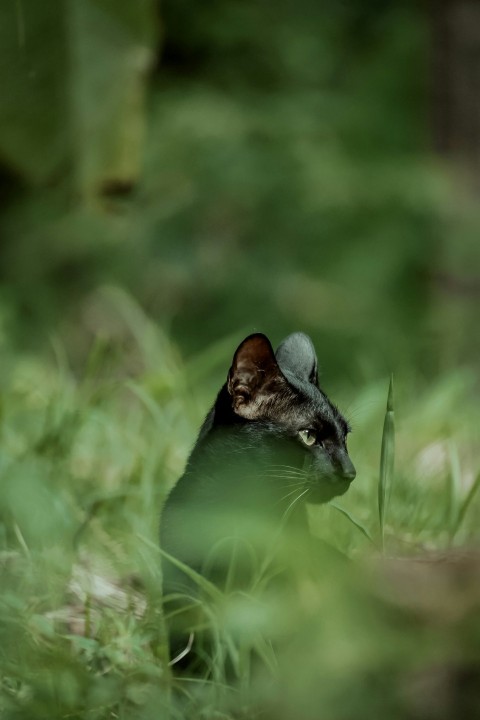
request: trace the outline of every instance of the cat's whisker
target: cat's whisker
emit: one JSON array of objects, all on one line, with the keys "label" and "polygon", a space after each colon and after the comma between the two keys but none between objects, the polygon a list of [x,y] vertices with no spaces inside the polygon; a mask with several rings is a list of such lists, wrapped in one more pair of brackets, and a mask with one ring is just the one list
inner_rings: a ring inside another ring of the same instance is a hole
[{"label": "cat's whisker", "polygon": [[286,470],[290,472],[297,473],[302,473],[303,471],[302,469],[294,466],[282,464],[273,464],[270,466],[272,470]]},{"label": "cat's whisker", "polygon": [[265,474],[266,475],[280,479],[285,479],[287,480],[291,479],[293,480],[297,478],[304,478],[309,473],[303,472],[297,474],[295,473],[282,473],[270,471],[266,471]]},{"label": "cat's whisker", "polygon": [[282,490],[287,490],[293,488],[298,488],[305,485],[309,478],[303,477],[305,478],[300,478],[296,479],[292,482],[278,482],[274,485]]},{"label": "cat's whisker", "polygon": [[298,489],[298,484],[293,490],[289,492],[280,499],[276,504],[278,504],[282,502],[297,492],[299,488]]},{"label": "cat's whisker", "polygon": [[[299,488],[305,485],[308,480],[307,476],[296,478],[292,480],[294,481],[288,482],[282,482],[278,483],[279,487],[283,490],[287,490],[291,488]],[[282,480],[288,480],[288,478],[275,478],[281,481]]]},{"label": "cat's whisker", "polygon": [[285,478],[285,479],[304,478],[308,474],[304,470],[297,472],[299,473],[272,471],[274,470],[267,470],[265,474],[276,477],[280,479]]},{"label": "cat's whisker", "polygon": [[302,486],[307,480],[307,478],[301,478],[303,479],[299,479],[294,482],[283,484],[280,486],[282,490],[287,490],[290,488],[298,488]]},{"label": "cat's whisker", "polygon": [[[274,478],[275,486],[283,490],[288,490],[292,488],[300,488],[305,486],[309,479],[307,475],[296,478]],[[271,478],[269,482],[272,482]]]},{"label": "cat's whisker", "polygon": [[373,408],[377,408],[379,404],[377,400],[373,399],[374,400],[362,401],[354,401],[348,404],[348,405],[343,412],[344,417],[354,429],[357,424],[357,419],[361,418],[362,414],[368,413]]},{"label": "cat's whisker", "polygon": [[308,486],[304,491],[297,496],[289,505],[285,511],[283,515],[283,519],[285,519],[290,513],[295,505],[305,494],[309,492],[310,488]]}]

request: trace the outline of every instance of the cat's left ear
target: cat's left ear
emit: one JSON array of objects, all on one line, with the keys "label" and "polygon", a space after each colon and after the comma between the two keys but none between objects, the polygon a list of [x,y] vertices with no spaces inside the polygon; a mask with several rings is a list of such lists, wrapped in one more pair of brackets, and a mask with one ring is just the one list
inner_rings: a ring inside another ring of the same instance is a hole
[{"label": "cat's left ear", "polygon": [[277,363],[273,349],[268,339],[265,335],[259,333],[248,336],[241,344],[235,353],[228,376],[227,385],[228,391],[232,398],[232,407],[237,414],[247,419],[253,419],[261,417],[265,414],[265,403],[285,385],[286,381]]},{"label": "cat's left ear", "polygon": [[288,371],[301,380],[309,382],[318,387],[318,364],[315,349],[311,340],[306,334],[300,332],[296,332],[285,338],[276,351],[276,358],[282,371]]}]

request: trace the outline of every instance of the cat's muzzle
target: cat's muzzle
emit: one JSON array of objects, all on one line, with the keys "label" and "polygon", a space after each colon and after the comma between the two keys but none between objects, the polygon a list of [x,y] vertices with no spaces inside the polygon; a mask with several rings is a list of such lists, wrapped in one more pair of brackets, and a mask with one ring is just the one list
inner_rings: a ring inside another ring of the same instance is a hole
[{"label": "cat's muzzle", "polygon": [[313,465],[308,474],[308,483],[309,491],[307,501],[316,504],[325,503],[331,500],[335,497],[343,495],[349,489],[351,482],[356,478],[356,470],[347,455],[346,459],[339,468],[325,468],[323,464],[319,466]]}]

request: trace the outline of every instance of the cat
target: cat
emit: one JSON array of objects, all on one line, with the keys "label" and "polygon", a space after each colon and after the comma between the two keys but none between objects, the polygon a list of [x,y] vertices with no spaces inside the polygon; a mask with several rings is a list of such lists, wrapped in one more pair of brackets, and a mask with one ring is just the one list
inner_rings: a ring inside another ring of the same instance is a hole
[{"label": "cat", "polygon": [[[166,500],[161,520],[161,548],[173,557],[216,582],[225,574],[234,541],[261,551],[276,537],[275,532],[285,521],[307,530],[306,503],[323,503],[346,492],[357,473],[347,452],[346,439],[351,427],[319,387],[316,352],[308,335],[298,332],[290,335],[282,342],[275,353],[267,337],[259,333],[248,336],[236,350],[228,376],[203,424],[183,474]],[[190,592],[190,581],[187,575],[170,561],[163,561],[164,593]]]}]

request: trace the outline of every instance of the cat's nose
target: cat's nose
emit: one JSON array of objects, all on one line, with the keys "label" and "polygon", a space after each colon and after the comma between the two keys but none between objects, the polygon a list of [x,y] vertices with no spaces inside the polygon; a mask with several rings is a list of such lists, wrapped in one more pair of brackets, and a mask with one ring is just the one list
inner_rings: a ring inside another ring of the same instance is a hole
[{"label": "cat's nose", "polygon": [[344,454],[341,458],[339,464],[339,474],[342,480],[352,482],[356,476],[356,472],[355,468],[348,455]]},{"label": "cat's nose", "polygon": [[342,479],[347,480],[345,481],[351,482],[355,479],[356,475],[356,471],[352,464],[352,466],[353,467],[344,469],[342,473]]}]

